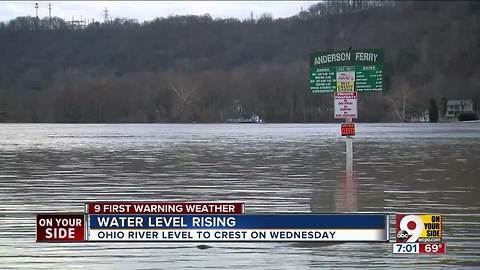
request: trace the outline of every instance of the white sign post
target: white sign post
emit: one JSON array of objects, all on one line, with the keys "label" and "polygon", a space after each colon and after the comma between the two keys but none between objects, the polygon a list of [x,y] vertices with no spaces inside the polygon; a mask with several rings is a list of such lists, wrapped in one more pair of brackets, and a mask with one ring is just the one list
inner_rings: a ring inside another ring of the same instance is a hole
[{"label": "white sign post", "polygon": [[[335,92],[334,113],[335,119],[345,119],[347,123],[351,123],[353,118],[358,118],[357,97],[357,93],[352,91],[347,92]],[[346,172],[353,171],[353,140],[351,136],[346,136]]]},{"label": "white sign post", "polygon": [[[353,171],[353,138],[350,136],[346,136],[346,172],[348,176],[348,173]],[[346,123],[350,123],[352,122],[352,118],[347,118],[346,121]]]}]

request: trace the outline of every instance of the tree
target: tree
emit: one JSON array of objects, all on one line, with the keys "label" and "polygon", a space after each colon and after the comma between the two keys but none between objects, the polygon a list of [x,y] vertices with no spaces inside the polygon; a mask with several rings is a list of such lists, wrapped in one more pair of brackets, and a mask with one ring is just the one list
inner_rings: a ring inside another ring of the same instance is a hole
[{"label": "tree", "polygon": [[394,85],[396,86],[396,90],[391,93],[386,97],[391,103],[394,111],[399,120],[403,122],[407,122],[407,109],[412,90],[410,84],[406,82],[398,80],[394,80]]},{"label": "tree", "polygon": [[439,122],[438,121],[438,119],[439,117],[437,105],[435,99],[431,98],[429,101],[429,121],[433,123]]},{"label": "tree", "polygon": [[[167,81],[169,89],[175,93],[179,101],[179,108],[177,112],[178,119],[176,119],[180,121],[191,120],[185,115],[188,109],[192,109],[194,104],[197,99],[198,91],[198,87],[196,82],[190,74],[182,72],[169,72]],[[198,119],[192,119],[196,121]]]}]

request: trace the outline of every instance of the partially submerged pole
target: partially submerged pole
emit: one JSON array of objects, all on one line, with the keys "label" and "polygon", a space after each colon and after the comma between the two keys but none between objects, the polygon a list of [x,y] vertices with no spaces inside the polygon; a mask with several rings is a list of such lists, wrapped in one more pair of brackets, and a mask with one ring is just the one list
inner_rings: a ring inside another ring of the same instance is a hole
[{"label": "partially submerged pole", "polygon": [[[346,171],[348,172],[352,172],[353,170],[353,140],[352,136],[348,135],[347,137],[346,135]],[[352,118],[346,118],[346,123],[350,123],[352,122]]]}]

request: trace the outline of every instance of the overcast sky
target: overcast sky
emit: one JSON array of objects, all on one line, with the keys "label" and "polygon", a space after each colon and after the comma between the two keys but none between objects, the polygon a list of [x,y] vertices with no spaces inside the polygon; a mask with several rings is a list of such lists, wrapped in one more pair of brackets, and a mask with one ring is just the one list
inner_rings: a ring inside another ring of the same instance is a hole
[{"label": "overcast sky", "polygon": [[[103,11],[106,7],[110,16],[114,18],[119,17],[138,19],[139,21],[150,20],[157,17],[166,17],[170,15],[203,15],[208,13],[214,18],[219,18],[232,17],[240,19],[245,19],[250,17],[250,12],[252,12],[255,19],[265,13],[271,14],[274,18],[283,17],[288,17],[296,14],[301,11],[301,8],[305,9],[320,1],[51,1],[52,9],[52,16],[57,16],[69,20],[73,17],[76,19],[82,18],[87,19],[94,19],[97,21],[103,21]],[[0,1],[0,21],[5,22],[19,16],[35,16],[35,2],[39,3],[38,14],[40,18],[48,17],[48,1]]]}]

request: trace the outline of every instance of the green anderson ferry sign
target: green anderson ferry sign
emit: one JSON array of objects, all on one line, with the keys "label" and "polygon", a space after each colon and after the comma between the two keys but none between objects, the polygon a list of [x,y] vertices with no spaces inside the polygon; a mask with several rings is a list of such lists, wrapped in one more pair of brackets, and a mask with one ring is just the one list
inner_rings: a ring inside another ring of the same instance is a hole
[{"label": "green anderson ferry sign", "polygon": [[383,91],[384,56],[383,49],[359,49],[357,50],[329,51],[312,53],[310,56],[310,91],[313,93],[326,93],[338,91]]}]

